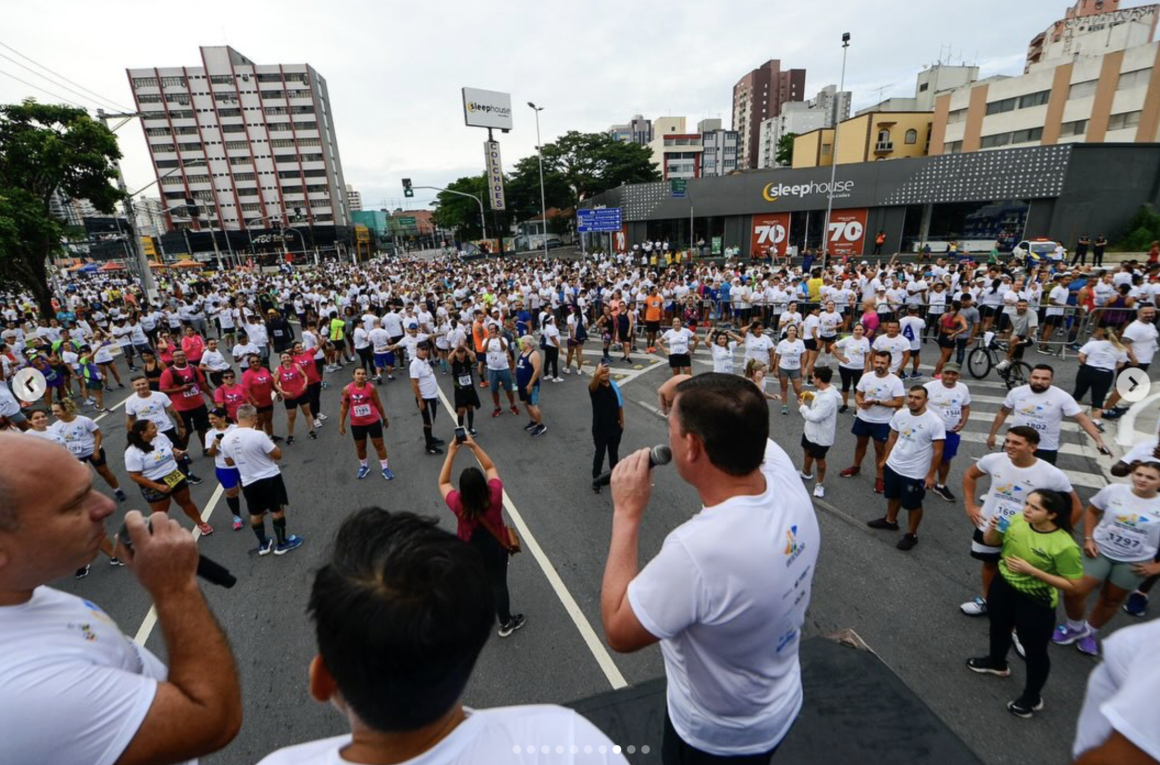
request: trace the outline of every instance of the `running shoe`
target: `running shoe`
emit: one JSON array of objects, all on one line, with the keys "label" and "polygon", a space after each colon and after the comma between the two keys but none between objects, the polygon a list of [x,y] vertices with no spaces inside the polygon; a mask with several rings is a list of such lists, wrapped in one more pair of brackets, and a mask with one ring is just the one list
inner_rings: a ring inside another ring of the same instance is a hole
[{"label": "running shoe", "polygon": [[808,474],[803,471],[799,471],[799,476],[804,480],[813,480],[814,477],[813,474]]},{"label": "running shoe", "polygon": [[317,440],[318,437],[316,431],[312,430],[308,432],[308,436],[313,440]]},{"label": "running shoe", "polygon": [[265,556],[272,552],[274,548],[274,538],[266,537],[260,545],[257,552],[259,556]]},{"label": "running shoe", "polygon": [[515,405],[511,405],[510,410],[512,414],[517,416],[521,413],[520,412],[519,408]]},{"label": "running shoe", "polygon": [[1124,612],[1133,617],[1143,618],[1146,614],[1148,603],[1148,595],[1138,591],[1134,591],[1128,597],[1123,607]]},{"label": "running shoe", "polygon": [[288,435],[285,441],[286,442],[287,446],[291,445],[296,442],[295,441],[295,437],[293,435]]},{"label": "running shoe", "polygon": [[1091,420],[1092,423],[1100,433],[1106,433],[1105,428],[1102,420],[1096,419]]},{"label": "running shoe", "polygon": [[782,405],[781,410],[782,415],[788,415],[789,411],[787,405]]},{"label": "running shoe", "polygon": [[932,492],[947,502],[955,502],[957,497],[950,491],[948,487],[944,485],[936,485],[932,490]]},{"label": "running shoe", "polygon": [[320,413],[317,418],[324,422],[328,419],[327,415],[323,413]]},{"label": "running shoe", "polygon": [[983,616],[987,614],[987,604],[985,599],[981,597],[976,597],[972,600],[964,603],[960,605],[960,609],[963,614],[969,616]]},{"label": "running shoe", "polygon": [[839,473],[840,477],[847,477],[845,478],[853,477],[859,475],[860,471],[860,467],[853,466],[844,469]]},{"label": "running shoe", "polygon": [[274,549],[274,554],[278,556],[283,555],[291,551],[296,549],[302,545],[304,541],[302,538],[295,535],[290,535],[284,543],[276,545]]},{"label": "running shoe", "polygon": [[203,479],[200,477],[192,473],[188,473],[187,478],[188,482],[192,485],[199,485],[203,483]]},{"label": "running shoe", "polygon": [[531,421],[523,427],[523,431],[529,431],[533,430],[537,427],[537,423]]},{"label": "running shoe", "polygon": [[878,494],[884,494],[884,478],[876,478],[874,488],[874,492]]},{"label": "running shoe", "polygon": [[554,382],[555,382],[559,383],[564,381],[562,377],[556,376],[557,377],[553,378]]},{"label": "running shoe", "polygon": [[477,431],[473,428],[468,428],[468,432],[473,438],[477,436]]},{"label": "running shoe", "polygon": [[440,455],[444,453],[443,450],[436,446],[431,446],[426,449],[426,453],[429,455]]},{"label": "running shoe", "polygon": [[88,576],[90,569],[90,565],[85,565],[84,567],[77,569],[74,576],[78,580],[83,579]]},{"label": "running shoe", "polygon": [[867,526],[873,529],[899,531],[899,525],[895,522],[890,522],[884,517],[873,520],[867,522]]},{"label": "running shoe", "polygon": [[838,411],[840,413],[845,413],[849,410],[849,406],[846,404],[842,404]]},{"label": "running shoe", "polygon": [[365,478],[369,473],[369,466],[365,465],[360,465],[356,474],[356,478],[360,480]]},{"label": "running shoe", "polygon": [[203,536],[208,536],[213,534],[214,532],[213,528],[209,524],[204,522],[201,522],[197,524],[198,531],[199,530]]},{"label": "running shoe", "polygon": [[1079,652],[1091,656],[1100,656],[1101,651],[1098,639],[1093,632],[1089,632],[1089,634],[1077,641],[1076,646]]},{"label": "running shoe", "polygon": [[1120,418],[1126,414],[1128,410],[1120,407],[1116,407],[1104,413],[1104,420],[1115,420]]},{"label": "running shoe", "polygon": [[821,484],[817,484],[814,488],[813,492],[813,496],[817,498],[824,498],[825,494],[824,486]]},{"label": "running shoe", "polygon": [[966,665],[971,671],[982,674],[991,674],[996,676],[1005,678],[1010,676],[1010,669],[1005,664],[1001,665],[992,662],[989,657],[979,657],[966,660]]},{"label": "running shoe", "polygon": [[1058,625],[1052,636],[1052,642],[1058,645],[1070,645],[1086,637],[1090,634],[1090,628],[1086,623],[1078,630],[1072,629],[1066,622]]},{"label": "running shoe", "polygon": [[1018,636],[1017,630],[1012,630],[1011,637],[1011,642],[1018,656],[1022,659],[1026,660],[1026,651],[1021,641]]},{"label": "running shoe", "polygon": [[124,492],[124,491],[119,488],[115,490],[115,496],[118,501],[123,502],[127,501],[127,497]]},{"label": "running shoe", "polygon": [[900,539],[896,545],[897,550],[909,551],[918,544],[918,539],[915,534],[907,533]]},{"label": "running shoe", "polygon": [[496,407],[493,411],[491,416],[494,418],[498,417],[502,415],[502,408],[501,408]]},{"label": "running shoe", "polygon": [[498,633],[499,637],[504,638],[508,637],[515,631],[523,627],[526,621],[524,615],[520,614],[515,614],[509,622],[500,626]]},{"label": "running shoe", "polygon": [[531,431],[531,435],[534,437],[537,437],[543,434],[547,431],[547,425],[541,424]]},{"label": "running shoe", "polygon": [[241,517],[234,515],[232,521],[232,529],[237,532],[243,528],[243,521]]},{"label": "running shoe", "polygon": [[126,564],[117,557],[110,557],[107,564],[111,567],[122,567]]},{"label": "running shoe", "polygon": [[395,477],[394,473],[388,468],[382,468],[381,473],[384,479],[388,481],[392,481]]},{"label": "running shoe", "polygon": [[1007,704],[1007,709],[1012,714],[1023,719],[1029,719],[1033,716],[1035,712],[1041,711],[1044,707],[1044,703],[1041,697],[1037,701],[1030,703],[1020,699],[1012,701]]},{"label": "running shoe", "polygon": [[315,418],[313,422],[313,426],[316,428],[320,428],[322,425],[322,421],[317,418]]}]

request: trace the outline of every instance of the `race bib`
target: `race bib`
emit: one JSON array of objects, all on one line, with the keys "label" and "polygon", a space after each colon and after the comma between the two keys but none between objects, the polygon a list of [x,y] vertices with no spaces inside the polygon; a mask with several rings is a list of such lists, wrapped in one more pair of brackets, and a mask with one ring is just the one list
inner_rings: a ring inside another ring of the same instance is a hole
[{"label": "race bib", "polygon": [[371,415],[372,407],[368,404],[356,404],[353,408],[353,413],[355,417],[367,417]]},{"label": "race bib", "polygon": [[196,385],[189,389],[182,392],[182,397],[187,399],[191,398],[195,398],[200,396],[200,390]]},{"label": "race bib", "polygon": [[185,478],[184,474],[177,470],[173,471],[162,478],[162,481],[172,489],[181,483]]},{"label": "race bib", "polygon": [[469,374],[467,375],[460,375],[458,378],[458,384],[462,387],[471,387],[472,383],[472,379]]},{"label": "race bib", "polygon": [[1111,547],[1115,552],[1128,557],[1139,555],[1147,540],[1146,532],[1142,529],[1123,526],[1118,524],[1105,530],[1101,541]]}]

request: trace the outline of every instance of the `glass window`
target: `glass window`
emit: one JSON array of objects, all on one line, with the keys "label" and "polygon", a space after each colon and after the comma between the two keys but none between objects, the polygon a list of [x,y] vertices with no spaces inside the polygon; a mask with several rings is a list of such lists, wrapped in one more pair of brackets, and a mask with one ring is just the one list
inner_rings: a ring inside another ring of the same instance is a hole
[{"label": "glass window", "polygon": [[177,103],[185,105],[190,105],[190,98],[188,94],[182,93],[169,93],[165,95],[165,100],[170,103]]},{"label": "glass window", "polygon": [[170,132],[169,128],[165,127],[160,127],[156,128],[147,128],[145,133],[149,136],[169,136]]},{"label": "glass window", "polygon": [[162,77],[160,80],[162,87],[170,87],[172,86],[187,87],[187,82],[184,76],[175,76],[173,77]]},{"label": "glass window", "polygon": [[260,73],[256,76],[259,83],[276,82],[281,82],[282,79],[280,73]]},{"label": "glass window", "polygon": [[968,110],[964,108],[948,112],[948,124],[949,124],[965,121]]},{"label": "glass window", "polygon": [[980,143],[980,148],[994,148],[1004,146],[1010,143],[1012,135],[1011,133],[1001,133],[988,136],[982,136]]},{"label": "glass window", "polygon": [[218,111],[218,115],[222,117],[238,117],[242,116],[242,110],[239,108],[220,108]]},{"label": "glass window", "polygon": [[150,87],[158,87],[158,80],[154,77],[145,77],[143,78],[133,78],[132,82],[133,88]]},{"label": "glass window", "polygon": [[161,94],[140,94],[138,98],[139,103],[161,103]]},{"label": "glass window", "polygon": [[245,125],[241,124],[226,124],[221,126],[221,131],[224,133],[240,133],[245,132]]},{"label": "glass window", "polygon": [[231,75],[213,75],[209,78],[211,83],[218,84],[231,84],[235,81]]},{"label": "glass window", "polygon": [[1151,69],[1142,69],[1124,73],[1120,75],[1117,85],[1117,90],[1126,90],[1138,87],[1146,86],[1150,78]]},{"label": "glass window", "polygon": [[1013,97],[987,103],[985,114],[989,115],[1011,111],[1015,109],[1018,99]]},{"label": "glass window", "polygon": [[1050,97],[1050,90],[1045,90],[1022,96],[1019,99],[1018,109],[1022,109],[1047,104]]},{"label": "glass window", "polygon": [[1043,130],[1041,126],[1034,128],[1016,131],[1011,134],[1011,143],[1017,144],[1022,143],[1035,142],[1041,140]]},{"label": "glass window", "polygon": [[915,144],[917,141],[917,131],[913,129],[908,129],[905,134],[905,144]]},{"label": "glass window", "polygon": [[1139,123],[1141,111],[1129,112],[1111,115],[1108,122],[1107,131],[1136,127]]},{"label": "glass window", "polygon": [[1070,86],[1068,96],[1069,100],[1074,99],[1078,99],[1093,96],[1095,92],[1098,80],[1090,80],[1082,82],[1075,83]]},{"label": "glass window", "polygon": [[1077,121],[1066,122],[1061,125],[1061,136],[1069,136],[1082,135],[1086,132],[1087,120],[1075,120]]}]

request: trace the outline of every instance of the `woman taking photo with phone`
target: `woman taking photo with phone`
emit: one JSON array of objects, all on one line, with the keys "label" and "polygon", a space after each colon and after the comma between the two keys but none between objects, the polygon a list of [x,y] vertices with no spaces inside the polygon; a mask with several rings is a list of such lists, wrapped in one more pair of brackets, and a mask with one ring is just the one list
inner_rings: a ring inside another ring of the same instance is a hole
[{"label": "woman taking photo with phone", "polygon": [[1047,653],[1053,630],[1059,590],[1069,593],[1074,591],[1083,575],[1079,548],[1073,538],[1070,518],[1071,502],[1068,496],[1055,491],[1039,490],[1029,494],[1022,514],[1006,519],[995,513],[984,535],[984,544],[1001,548],[1001,559],[998,564],[999,576],[994,577],[986,598],[988,608],[990,647],[988,656],[968,659],[967,666],[972,672],[1009,677],[1007,656],[1012,640],[1012,630],[1016,630],[1025,653],[1026,679],[1022,695],[1007,704],[1007,709],[1018,717],[1029,718],[1045,707],[1040,693],[1048,678],[1050,661]]},{"label": "woman taking photo with phone", "polygon": [[151,512],[167,512],[173,499],[204,536],[214,533],[212,527],[201,520],[199,510],[191,498],[188,477],[178,469],[177,460],[185,456],[186,452],[175,447],[166,435],[160,433],[153,421],[142,418],[134,423],[128,433],[128,445],[124,456],[126,469],[132,481],[140,486],[143,498],[149,503]]},{"label": "woman taking photo with phone", "polygon": [[[507,578],[508,560],[513,551],[506,542],[506,529],[502,513],[503,485],[495,465],[478,444],[461,429],[457,429],[456,437],[450,445],[438,481],[439,489],[448,507],[457,516],[457,538],[469,543],[481,553],[494,596],[500,627],[497,635],[505,639],[525,624],[524,614],[511,614]],[[454,460],[460,447],[465,447],[473,452],[480,465],[465,468],[460,474],[458,491],[451,484],[451,473]]]},{"label": "woman taking photo with phone", "polygon": [[212,428],[206,433],[204,447],[207,455],[214,458],[216,476],[222,488],[232,515],[232,529],[236,531],[243,529],[243,521],[241,517],[239,496],[241,487],[240,473],[237,468],[230,466],[220,448],[221,439],[236,428],[224,408],[216,407],[209,410],[208,417]]}]

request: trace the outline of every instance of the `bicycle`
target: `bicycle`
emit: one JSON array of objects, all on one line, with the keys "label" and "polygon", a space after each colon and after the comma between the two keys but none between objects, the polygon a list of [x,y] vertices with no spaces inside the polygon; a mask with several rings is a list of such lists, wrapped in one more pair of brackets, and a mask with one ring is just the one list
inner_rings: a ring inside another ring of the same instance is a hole
[{"label": "bicycle", "polygon": [[994,367],[1009,390],[1028,383],[1031,372],[1031,365],[1021,360],[1014,360],[1005,368],[998,368],[999,362],[1006,359],[1009,344],[999,340],[992,333],[988,332],[981,343],[971,351],[967,358],[967,369],[974,379],[982,379],[988,376]]}]

